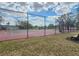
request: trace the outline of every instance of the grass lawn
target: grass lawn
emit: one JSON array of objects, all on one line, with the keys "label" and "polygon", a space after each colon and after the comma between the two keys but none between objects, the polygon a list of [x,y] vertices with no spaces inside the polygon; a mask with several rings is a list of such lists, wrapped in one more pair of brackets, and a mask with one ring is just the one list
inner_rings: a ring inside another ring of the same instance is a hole
[{"label": "grass lawn", "polygon": [[72,33],[67,33],[54,35],[43,37],[36,37],[27,39],[23,40],[25,39],[19,41],[19,40],[8,41],[0,42],[0,55],[12,55],[16,56],[17,54],[17,56],[22,55],[20,56],[24,55],[22,56],[29,55],[41,55],[39,56],[44,55],[67,55],[65,56],[70,55],[79,55],[79,43],[73,41],[67,40],[66,41],[66,37],[73,35],[78,33],[79,32],[74,32]]}]

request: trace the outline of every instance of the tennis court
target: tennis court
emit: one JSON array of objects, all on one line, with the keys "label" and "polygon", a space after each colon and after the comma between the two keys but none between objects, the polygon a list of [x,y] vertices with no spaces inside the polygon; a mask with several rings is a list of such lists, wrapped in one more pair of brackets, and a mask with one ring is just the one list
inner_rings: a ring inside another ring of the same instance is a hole
[{"label": "tennis court", "polygon": [[[4,31],[0,31],[0,41],[7,40],[18,39],[27,38],[27,30],[2,30]],[[31,37],[45,36],[44,35],[44,30],[29,30],[28,32],[28,36]],[[48,29],[50,30],[46,30],[46,35],[48,35],[55,34],[55,30],[53,29]],[[59,33],[58,29],[56,32],[57,33]]]}]

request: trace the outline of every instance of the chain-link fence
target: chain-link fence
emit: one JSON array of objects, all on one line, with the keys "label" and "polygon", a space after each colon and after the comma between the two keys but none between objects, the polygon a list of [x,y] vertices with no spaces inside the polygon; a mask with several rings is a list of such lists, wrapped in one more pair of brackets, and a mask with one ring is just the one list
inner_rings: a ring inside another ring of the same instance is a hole
[{"label": "chain-link fence", "polygon": [[22,12],[10,10],[6,9],[0,8],[0,40],[6,40],[17,39],[21,39],[33,37],[44,36],[57,34],[67,32],[71,32],[78,31],[79,29],[79,13],[74,13],[72,12],[57,16],[43,16],[39,14],[35,14],[27,12]]}]

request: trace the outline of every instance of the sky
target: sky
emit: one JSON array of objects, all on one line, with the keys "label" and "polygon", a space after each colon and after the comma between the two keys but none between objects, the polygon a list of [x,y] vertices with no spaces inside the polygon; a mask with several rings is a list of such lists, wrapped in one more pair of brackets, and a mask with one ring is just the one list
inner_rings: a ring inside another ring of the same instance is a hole
[{"label": "sky", "polygon": [[[78,6],[79,3],[77,2],[0,2],[0,8],[1,8],[17,11],[23,12],[26,14],[24,15],[25,14],[20,14],[13,12],[0,10],[0,15],[4,17],[5,21],[5,22],[1,24],[7,24],[5,23],[10,22],[11,25],[15,25],[17,20],[28,20],[25,18],[28,16],[26,15],[27,11],[30,15],[29,14],[29,19],[30,23],[34,25],[35,27],[35,25],[42,26],[43,26],[44,22],[44,18],[42,17],[38,17],[41,16],[46,16],[46,23],[47,25],[51,23],[55,24],[55,19],[59,18],[58,17],[58,16],[71,12],[76,12],[76,8],[77,9],[79,5]],[[39,15],[40,16],[35,16],[35,15]],[[27,16],[25,17],[23,16]]]}]

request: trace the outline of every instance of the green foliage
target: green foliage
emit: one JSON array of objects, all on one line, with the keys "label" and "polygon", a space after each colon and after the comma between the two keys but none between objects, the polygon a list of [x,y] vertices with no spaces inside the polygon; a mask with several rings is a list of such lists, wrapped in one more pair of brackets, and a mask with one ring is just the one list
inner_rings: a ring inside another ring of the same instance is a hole
[{"label": "green foliage", "polygon": [[65,14],[61,16],[60,16],[57,21],[59,24],[59,29],[61,32],[64,31],[64,27],[67,28],[68,32],[70,29],[68,28],[75,27],[76,21],[73,17],[75,17],[70,15],[71,14]]},{"label": "green foliage", "polygon": [[4,20],[2,16],[1,15],[0,18],[0,25]]},{"label": "green foliage", "polygon": [[32,24],[28,23],[30,22],[24,21],[19,21],[18,23],[18,27],[21,29],[28,29],[26,28],[31,29],[33,28]]},{"label": "green foliage", "polygon": [[48,27],[48,29],[53,29],[55,26],[53,24],[49,24]]},{"label": "green foliage", "polygon": [[77,30],[79,30],[79,22],[76,23]]},{"label": "green foliage", "polygon": [[33,29],[39,29],[39,26],[35,25],[34,27],[33,25]]}]

